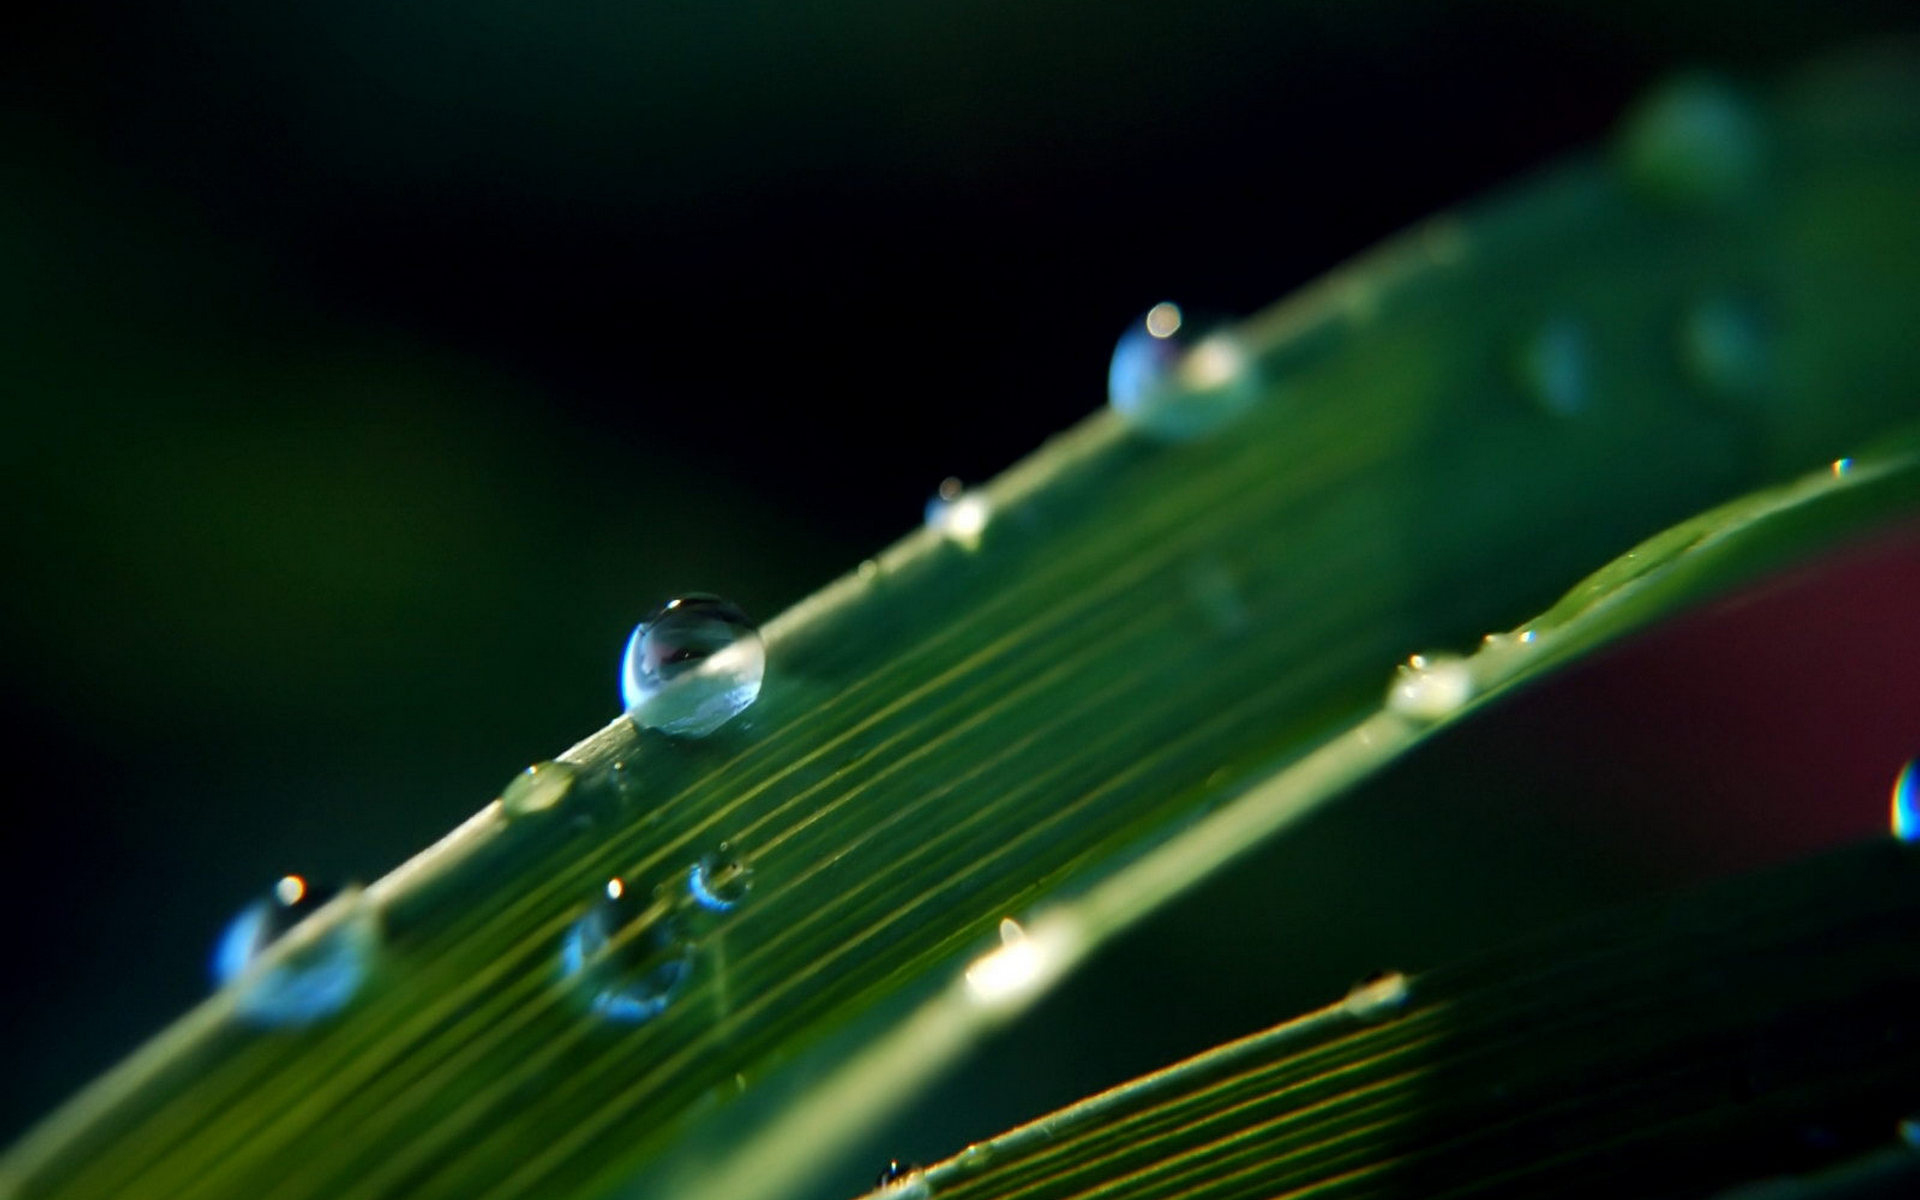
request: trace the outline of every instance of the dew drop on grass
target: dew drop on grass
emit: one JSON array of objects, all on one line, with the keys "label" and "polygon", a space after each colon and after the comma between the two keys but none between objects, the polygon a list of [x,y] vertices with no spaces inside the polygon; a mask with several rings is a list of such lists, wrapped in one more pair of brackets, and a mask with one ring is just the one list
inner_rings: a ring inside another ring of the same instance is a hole
[{"label": "dew drop on grass", "polygon": [[1626,118],[1618,148],[1622,168],[1630,185],[1648,198],[1683,207],[1703,207],[1727,203],[1754,188],[1763,172],[1766,144],[1762,119],[1751,102],[1728,82],[1708,74],[1690,74],[1674,79],[1650,93]]},{"label": "dew drop on grass", "polygon": [[1679,352],[1683,366],[1698,385],[1715,396],[1736,401],[1751,400],[1765,391],[1773,372],[1771,336],[1765,319],[1753,302],[1735,294],[1716,294],[1701,299],[1690,307],[1681,321]]},{"label": "dew drop on grass", "polygon": [[1896,1125],[1896,1134],[1900,1141],[1910,1150],[1920,1151],[1920,1115],[1913,1115],[1901,1119]]},{"label": "dew drop on grass", "polygon": [[878,1188],[886,1188],[907,1179],[922,1168],[916,1163],[905,1163],[897,1159],[890,1159],[877,1173],[874,1186]]},{"label": "dew drop on grass", "polygon": [[664,905],[652,904],[629,889],[622,879],[610,879],[592,906],[568,928],[562,939],[560,963],[562,977],[581,991],[589,1012],[613,1022],[638,1025],[664,1012],[691,976],[694,963],[694,947]]},{"label": "dew drop on grass", "polygon": [[1119,339],[1110,362],[1108,382],[1109,403],[1132,427],[1164,440],[1187,440],[1215,431],[1251,405],[1260,394],[1258,380],[1245,347],[1230,332],[1201,330],[1175,303],[1157,303]]},{"label": "dew drop on grass", "polygon": [[1543,324],[1527,342],[1520,355],[1519,372],[1528,392],[1541,409],[1554,416],[1574,416],[1587,408],[1591,394],[1591,346],[1586,326],[1576,319],[1565,315],[1552,318]]},{"label": "dew drop on grass", "polygon": [[716,596],[695,593],[666,603],[633,631],[626,647],[620,676],[626,714],[635,726],[676,736],[698,737],[710,734],[752,704],[758,696],[765,671],[765,646],[757,629],[738,607]]},{"label": "dew drop on grass", "polygon": [[711,912],[729,912],[738,907],[746,897],[752,886],[752,870],[750,866],[723,852],[703,856],[689,868],[687,878],[688,895],[697,906]]},{"label": "dew drop on grass", "polygon": [[1897,776],[1892,790],[1890,808],[1891,833],[1903,842],[1920,842],[1920,760],[1910,760],[1903,767]]},{"label": "dew drop on grass", "polygon": [[362,905],[331,929],[287,959],[262,972],[256,966],[257,960],[304,920],[340,894],[339,889],[316,886],[297,874],[281,878],[268,894],[245,907],[229,922],[216,945],[211,966],[216,985],[234,985],[236,1013],[249,1021],[270,1026],[304,1026],[332,1015],[348,1005],[363,983],[376,948],[375,916]]},{"label": "dew drop on grass", "polygon": [[1353,985],[1341,1006],[1351,1016],[1362,1021],[1376,1021],[1392,1015],[1404,1007],[1409,995],[1408,981],[1402,973],[1395,971],[1383,971],[1370,975]]},{"label": "dew drop on grass", "polygon": [[1463,657],[1447,654],[1416,654],[1398,669],[1388,693],[1388,707],[1404,716],[1425,720],[1437,720],[1448,716],[1468,701],[1473,694],[1473,679],[1470,665]]},{"label": "dew drop on grass", "polygon": [[991,505],[983,492],[966,489],[959,479],[950,476],[942,482],[927,502],[924,514],[927,526],[946,538],[969,550],[977,548],[991,519]]},{"label": "dew drop on grass", "polygon": [[567,797],[575,782],[576,770],[572,765],[563,762],[547,761],[530,766],[513,778],[500,795],[503,810],[509,817],[518,817],[551,809]]}]

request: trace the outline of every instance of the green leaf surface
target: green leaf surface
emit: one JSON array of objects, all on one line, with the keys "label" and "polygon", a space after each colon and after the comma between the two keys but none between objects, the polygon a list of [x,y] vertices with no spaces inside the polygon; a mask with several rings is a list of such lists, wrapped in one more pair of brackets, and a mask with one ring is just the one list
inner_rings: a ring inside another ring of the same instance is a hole
[{"label": "green leaf surface", "polygon": [[[1072,890],[1074,921],[1047,961],[1051,972],[1419,737],[1419,726],[1379,709],[1392,663],[1415,651],[1467,648],[1543,607],[1596,562],[1706,506],[1852,454],[1854,471],[1761,496],[1780,513],[1815,513],[1818,540],[1911,510],[1914,495],[1904,450],[1868,453],[1867,440],[1911,417],[1920,357],[1909,323],[1920,297],[1920,102],[1871,73],[1819,77],[1764,102],[1738,100],[1755,152],[1697,187],[1652,186],[1688,162],[1658,149],[1574,161],[1466,213],[1433,222],[1238,329],[1259,400],[1210,436],[1168,444],[1099,413],[982,490],[988,518],[976,536],[929,527],[767,626],[767,686],[745,716],[704,741],[675,741],[615,723],[565,754],[573,783],[554,805],[512,814],[499,802],[366,891],[345,896],[274,949],[262,971],[310,952],[346,922],[377,922],[383,953],[359,997],[338,1019],[299,1029],[257,1029],[239,1018],[234,990],[214,996],[29,1134],[0,1164],[0,1195],[240,1198],[598,1196],[625,1185],[679,1195],[781,1195],[855,1130],[1047,981],[981,1001],[953,971],[994,944],[998,922]],[[623,936],[636,942],[685,917],[692,979],[652,1021],[616,1027],[594,1018],[557,969],[564,933],[615,876],[657,904]],[[1575,610],[1612,613],[1595,638],[1626,630],[1807,542],[1785,515],[1757,539],[1687,540],[1663,588],[1635,588],[1639,565],[1598,578]],[[753,869],[753,890],[736,912],[686,912],[686,871],[720,847]],[[1577,647],[1545,637],[1510,661],[1515,680]],[[1482,657],[1483,689],[1503,686],[1501,658]],[[1638,128],[1673,121],[1656,103]]]}]

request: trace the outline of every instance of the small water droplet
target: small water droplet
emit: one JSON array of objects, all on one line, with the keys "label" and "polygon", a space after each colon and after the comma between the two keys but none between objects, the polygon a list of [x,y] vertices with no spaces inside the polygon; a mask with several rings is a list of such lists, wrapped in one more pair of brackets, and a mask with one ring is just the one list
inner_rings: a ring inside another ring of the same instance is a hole
[{"label": "small water droplet", "polygon": [[736,908],[745,898],[752,885],[752,870],[748,865],[720,854],[704,856],[689,868],[687,882],[688,894],[699,907],[714,912],[727,912]]},{"label": "small water droplet", "polygon": [[289,959],[261,973],[256,961],[304,920],[345,892],[311,884],[300,875],[287,875],[276,883],[268,895],[246,906],[228,923],[216,945],[211,966],[217,986],[236,985],[235,1005],[238,1015],[262,1025],[293,1026],[309,1024],[342,1010],[358,991],[367,973],[377,942],[375,919],[371,909],[357,904],[358,889],[350,891],[357,909]]},{"label": "small water droplet", "polygon": [[878,578],[881,569],[877,560],[869,558],[864,560],[858,565],[857,574],[861,580],[870,582]]},{"label": "small water droplet", "polygon": [[621,1023],[640,1024],[664,1012],[693,973],[694,948],[664,905],[649,903],[616,877],[606,883],[602,895],[563,935],[560,957],[561,976],[582,990],[591,1013]]},{"label": "small water droplet", "polygon": [[897,1159],[890,1159],[878,1172],[875,1181],[875,1188],[885,1188],[905,1180],[923,1168],[917,1163],[905,1163]]},{"label": "small water droplet", "polygon": [[1521,352],[1519,371],[1528,391],[1542,409],[1554,416],[1573,416],[1587,409],[1591,393],[1591,347],[1586,325],[1565,315],[1552,318],[1538,329]]},{"label": "small water droplet", "polygon": [[765,670],[765,649],[759,632],[738,607],[712,595],[694,594],[668,602],[635,629],[626,646],[621,673],[622,693],[627,715],[635,726],[677,736],[698,737],[710,734],[752,704],[759,694]]},{"label": "small water droplet", "polygon": [[1110,362],[1108,382],[1109,403],[1130,425],[1156,437],[1182,441],[1214,431],[1252,404],[1259,397],[1258,381],[1246,349],[1230,332],[1196,329],[1196,322],[1170,301],[1156,305],[1119,339]]},{"label": "small water droplet", "polygon": [[552,761],[531,765],[513,778],[500,794],[503,811],[511,818],[548,810],[561,802],[571,790],[576,778],[576,769],[570,764]]},{"label": "small water droplet", "polygon": [[1890,821],[1892,834],[1901,841],[1910,842],[1920,841],[1920,760],[1910,760],[1901,769],[1892,788]]},{"label": "small water droplet", "polygon": [[1761,118],[1749,100],[1725,81],[1709,75],[1695,74],[1678,77],[1651,93],[1627,118],[1618,144],[1622,168],[1630,184],[1645,195],[1662,202],[1690,206],[1723,203],[1752,189],[1763,171],[1766,146]]},{"label": "small water droplet", "polygon": [[1854,466],[1854,460],[1850,457],[1843,457],[1833,461],[1830,465],[1831,474],[1836,479],[1846,479],[1851,473]]},{"label": "small water droplet", "polygon": [[1466,659],[1452,654],[1416,655],[1399,668],[1388,693],[1388,705],[1394,711],[1406,716],[1426,720],[1438,720],[1451,714],[1471,698],[1474,686],[1471,668]]},{"label": "small water droplet", "polygon": [[1685,314],[1680,331],[1680,357],[1685,370],[1704,388],[1716,396],[1737,400],[1749,400],[1765,392],[1773,372],[1772,339],[1765,319],[1752,302],[1734,294],[1718,294],[1701,299]]},{"label": "small water droplet", "polygon": [[970,550],[978,547],[991,518],[991,506],[985,494],[977,490],[968,491],[957,478],[950,477],[942,481],[935,493],[928,501],[925,510],[925,523],[944,537]]},{"label": "small water droplet", "polygon": [[1408,981],[1402,973],[1395,971],[1375,972],[1354,984],[1343,1002],[1343,1008],[1351,1017],[1366,1021],[1376,1021],[1395,1013],[1405,1006],[1410,993]]}]

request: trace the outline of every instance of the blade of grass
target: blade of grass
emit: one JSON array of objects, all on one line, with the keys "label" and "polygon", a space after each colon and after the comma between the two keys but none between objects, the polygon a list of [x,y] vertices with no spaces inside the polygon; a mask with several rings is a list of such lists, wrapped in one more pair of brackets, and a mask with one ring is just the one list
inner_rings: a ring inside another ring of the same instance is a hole
[{"label": "blade of grass", "polygon": [[[1377,707],[1388,663],[1412,650],[1461,645],[1541,605],[1581,571],[1655,528],[1808,463],[1838,456],[1908,414],[1920,360],[1905,319],[1920,298],[1920,164],[1909,95],[1846,82],[1807,87],[1751,110],[1766,152],[1766,179],[1704,207],[1661,200],[1604,160],[1581,160],[1491,203],[1413,234],[1246,326],[1242,335],[1265,395],[1225,433],[1186,444],[1155,444],[1101,413],[985,489],[992,517],[976,542],[925,530],[769,625],[767,688],[745,717],[705,742],[674,743],[616,723],[566,754],[578,776],[564,803],[514,819],[498,804],[364,894],[386,930],[382,963],[357,1003],[333,1022],[300,1031],[248,1029],[218,995],[36,1129],[0,1162],[0,1195],[311,1197],[593,1195],[638,1175],[675,1179],[669,1149],[728,1143],[752,1129],[756,1085],[808,1047],[879,1045],[889,1015],[940,983],[939,968],[980,947],[1001,916],[1133,857],[1212,805],[1307,762]],[[753,897],[700,932],[695,980],[658,1019],[618,1031],[592,1020],[555,974],[560,936],[614,874],[643,889],[677,887],[689,864],[724,841],[756,871]],[[1572,319],[1593,351],[1582,407],[1542,406],[1522,362],[1550,317]],[[1760,374],[1728,392],[1720,322],[1703,365],[1697,317],[1733,297],[1765,315]],[[858,1113],[815,1113],[811,1143],[829,1146]],[[1901,512],[1905,497],[1885,496],[1862,520]],[[302,932],[322,938],[339,911]]]},{"label": "blade of grass", "polygon": [[[1920,932],[1920,853],[1887,839],[1589,921],[1460,967],[1358,989],[1347,1000],[1129,1082],[971,1148],[883,1194],[969,1200],[1216,1198],[1268,1196],[1699,1196],[1748,1178],[1803,1170],[1897,1143],[1896,1124],[1916,1103],[1911,1081],[1920,1062],[1920,964],[1910,951]],[[1910,1182],[1920,1162],[1909,1151],[1894,1173]]]}]

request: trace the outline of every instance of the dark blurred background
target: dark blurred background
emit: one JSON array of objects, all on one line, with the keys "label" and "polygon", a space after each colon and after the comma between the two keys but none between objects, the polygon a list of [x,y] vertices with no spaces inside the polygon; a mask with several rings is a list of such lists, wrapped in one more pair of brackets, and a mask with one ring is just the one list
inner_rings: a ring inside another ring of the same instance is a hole
[{"label": "dark blurred background", "polygon": [[[715,0],[683,5],[82,0],[29,12],[0,44],[0,390],[2,685],[11,747],[0,853],[11,979],[0,994],[7,1063],[0,1138],[9,1136],[203,994],[206,949],[225,916],[282,872],[370,879],[480,805],[510,775],[615,715],[614,659],[632,621],[673,592],[715,589],[768,616],[903,533],[940,477],[984,478],[1101,403],[1106,355],[1122,325],[1159,298],[1248,312],[1412,222],[1602,136],[1630,98],[1677,67],[1704,64],[1760,79],[1823,49],[1914,31],[1906,5],[1695,3],[1013,3]],[[889,1138],[921,1157],[1077,1091],[1275,1018],[1377,955],[1436,955],[1585,905],[1841,839],[1872,826],[1915,724],[1920,643],[1903,605],[1920,581],[1920,549],[1901,539],[1764,602],[1747,602],[1539,693],[1524,716],[1442,740],[1288,850],[1222,883],[1144,936],[1152,954],[1112,955],[969,1077],[981,1103]],[[1316,945],[1273,944],[1300,903],[1325,906]],[[1191,1018],[1141,1022],[1184,990]]]}]

